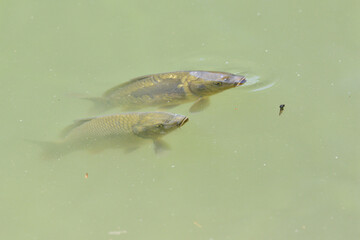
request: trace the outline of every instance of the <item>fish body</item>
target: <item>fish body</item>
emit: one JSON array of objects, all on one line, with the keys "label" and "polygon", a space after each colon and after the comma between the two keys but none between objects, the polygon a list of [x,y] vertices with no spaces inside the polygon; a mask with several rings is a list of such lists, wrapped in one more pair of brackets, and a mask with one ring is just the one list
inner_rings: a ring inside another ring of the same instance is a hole
[{"label": "fish body", "polygon": [[64,129],[62,133],[62,141],[53,143],[49,143],[43,144],[45,151],[45,157],[48,158],[60,157],[74,151],[81,150],[88,150],[91,152],[98,152],[110,148],[122,148],[129,152],[136,149],[147,141],[151,140],[155,143],[156,151],[162,150],[162,148],[166,148],[166,144],[159,138],[180,127],[188,121],[188,118],[182,115],[163,112],[151,112],[137,113],[125,113],[121,114],[97,117],[79,120],[73,124]]},{"label": "fish body", "polygon": [[117,107],[121,107],[125,110],[136,110],[147,107],[171,108],[180,104],[195,101],[195,103],[190,110],[192,112],[200,111],[208,105],[208,97],[215,94],[230,88],[236,87],[246,82],[245,77],[240,75],[236,75],[229,73],[221,72],[199,71],[179,71],[177,72],[161,73],[139,77],[114,87],[104,93],[101,98],[93,98],[96,110],[105,110]]}]

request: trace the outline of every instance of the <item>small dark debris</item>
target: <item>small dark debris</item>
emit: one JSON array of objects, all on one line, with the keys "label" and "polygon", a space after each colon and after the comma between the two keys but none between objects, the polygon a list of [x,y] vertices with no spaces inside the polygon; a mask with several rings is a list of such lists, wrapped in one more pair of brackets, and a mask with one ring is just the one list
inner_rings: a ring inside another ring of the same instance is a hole
[{"label": "small dark debris", "polygon": [[278,107],[280,108],[279,115],[280,116],[284,110],[285,104],[282,104]]}]

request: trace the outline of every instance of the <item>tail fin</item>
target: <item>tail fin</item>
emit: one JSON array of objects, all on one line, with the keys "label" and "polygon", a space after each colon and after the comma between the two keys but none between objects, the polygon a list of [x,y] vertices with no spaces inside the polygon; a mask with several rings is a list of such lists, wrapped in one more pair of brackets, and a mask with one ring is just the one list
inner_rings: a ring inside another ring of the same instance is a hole
[{"label": "tail fin", "polygon": [[31,140],[25,140],[31,143],[35,144],[41,147],[43,151],[41,155],[42,159],[48,160],[53,159],[58,159],[68,153],[67,149],[64,147],[62,143],[52,142],[39,141]]},{"label": "tail fin", "polygon": [[82,99],[89,100],[94,104],[92,108],[90,109],[89,113],[91,114],[95,114],[102,113],[112,108],[112,107],[108,100],[104,98],[98,97],[90,97],[86,98],[82,98]]}]

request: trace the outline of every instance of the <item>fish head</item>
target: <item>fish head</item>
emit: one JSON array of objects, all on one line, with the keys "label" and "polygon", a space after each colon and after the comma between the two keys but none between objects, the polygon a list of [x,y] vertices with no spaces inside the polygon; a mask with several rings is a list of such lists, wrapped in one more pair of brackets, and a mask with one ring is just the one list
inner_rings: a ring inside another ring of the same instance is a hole
[{"label": "fish head", "polygon": [[148,138],[155,139],[167,134],[176,129],[184,125],[188,121],[187,117],[182,115],[163,112],[150,112],[148,113],[144,113],[140,116],[140,120],[137,124],[133,126],[133,130],[134,134],[140,137],[144,138]]},{"label": "fish head", "polygon": [[198,71],[194,71],[189,73],[194,77],[190,79],[189,83],[189,88],[192,93],[197,96],[209,96],[223,91],[227,89],[233,88],[241,85],[245,83],[246,81],[245,77],[241,75],[237,75],[229,73],[221,72],[212,72]]}]

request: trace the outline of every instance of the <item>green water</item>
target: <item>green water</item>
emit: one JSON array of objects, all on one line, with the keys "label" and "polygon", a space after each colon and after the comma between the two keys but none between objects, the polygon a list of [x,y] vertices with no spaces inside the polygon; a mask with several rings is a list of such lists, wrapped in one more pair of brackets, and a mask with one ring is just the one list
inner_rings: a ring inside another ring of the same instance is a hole
[{"label": "green water", "polygon": [[[127,239],[131,240],[148,239],[230,240],[235,239],[360,239],[359,143],[360,101],[359,91],[360,5],[359,1],[227,1],[69,1],[4,1],[0,1],[0,100],[1,108],[0,215],[0,239]],[[128,155],[114,149],[95,155],[84,152],[77,152],[55,161],[44,161],[39,158],[40,148],[29,143],[23,139],[54,141],[61,130],[75,119],[87,117],[91,103],[77,99],[81,96],[99,96],[107,89],[134,77],[154,73],[190,69],[214,70],[246,74],[250,80],[247,85],[212,96],[210,108],[198,114],[189,114],[190,103],[180,106],[171,111],[189,116],[190,120],[183,128],[163,138],[172,146],[172,150],[163,156],[156,156],[150,144]],[[278,115],[280,103],[286,105],[282,116]]]}]

